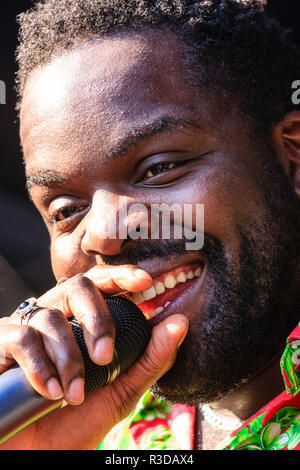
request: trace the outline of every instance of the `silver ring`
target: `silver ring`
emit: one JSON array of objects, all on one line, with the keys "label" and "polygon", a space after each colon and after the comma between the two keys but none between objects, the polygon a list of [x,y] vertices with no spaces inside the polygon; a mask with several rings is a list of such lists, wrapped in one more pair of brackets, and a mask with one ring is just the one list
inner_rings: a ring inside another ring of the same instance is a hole
[{"label": "silver ring", "polygon": [[16,309],[15,313],[21,317],[21,325],[24,319],[26,319],[28,325],[29,320],[35,311],[41,308],[37,304],[37,299],[35,298],[29,298],[21,303],[17,309]]}]

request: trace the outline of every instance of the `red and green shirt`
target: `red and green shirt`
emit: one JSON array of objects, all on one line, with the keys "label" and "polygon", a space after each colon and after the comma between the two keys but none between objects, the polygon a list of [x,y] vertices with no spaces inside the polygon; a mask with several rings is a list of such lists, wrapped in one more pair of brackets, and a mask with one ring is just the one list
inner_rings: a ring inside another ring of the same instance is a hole
[{"label": "red and green shirt", "polygon": [[[300,450],[300,323],[288,338],[286,348],[280,362],[285,388],[283,392],[245,422],[241,428],[234,432],[223,450]],[[140,400],[134,411],[123,421],[113,428],[97,448],[99,450],[193,450],[193,444],[195,417],[195,408],[177,404],[173,405],[161,399],[154,399],[148,391]]]}]

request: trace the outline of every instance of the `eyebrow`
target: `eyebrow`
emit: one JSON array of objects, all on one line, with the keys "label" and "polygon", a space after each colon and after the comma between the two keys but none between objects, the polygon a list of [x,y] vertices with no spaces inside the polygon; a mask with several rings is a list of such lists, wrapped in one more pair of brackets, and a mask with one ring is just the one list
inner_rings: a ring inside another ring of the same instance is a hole
[{"label": "eyebrow", "polygon": [[195,121],[191,120],[187,120],[180,118],[176,118],[168,116],[165,116],[158,119],[154,120],[139,127],[134,128],[130,130],[125,134],[119,138],[112,148],[108,151],[105,157],[105,160],[114,160],[120,158],[129,153],[130,150],[146,139],[163,134],[172,134],[181,130],[196,129],[200,129],[200,125]]},{"label": "eyebrow", "polygon": [[33,186],[44,186],[49,187],[52,185],[63,185],[67,180],[67,176],[65,176],[61,173],[56,170],[52,169],[46,169],[48,170],[43,170],[33,173],[29,173],[26,177],[26,188],[29,195],[31,198],[31,190]]},{"label": "eyebrow", "polygon": [[[198,130],[202,128],[197,121],[167,116],[163,116],[141,126],[131,129],[118,139],[109,150],[105,152],[105,156],[102,160],[106,162],[119,159],[126,155],[136,146],[143,141],[152,137],[164,134],[173,134],[181,130]],[[47,169],[34,172],[28,173],[26,177],[26,186],[29,196],[33,185],[41,186],[62,185],[67,181],[68,177],[66,174],[61,173],[54,169]]]}]

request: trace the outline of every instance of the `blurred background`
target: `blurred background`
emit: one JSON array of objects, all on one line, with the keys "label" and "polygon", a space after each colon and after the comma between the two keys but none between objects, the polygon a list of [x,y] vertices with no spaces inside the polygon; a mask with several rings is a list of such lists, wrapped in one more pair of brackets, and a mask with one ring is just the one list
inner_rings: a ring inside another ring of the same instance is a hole
[{"label": "blurred background", "polygon": [[[17,114],[15,110],[14,76],[16,69],[14,55],[17,42],[17,31],[16,16],[33,5],[31,1],[12,0],[0,4],[0,79],[6,82],[6,93],[7,103],[0,106],[1,169],[0,174],[0,212],[1,216],[0,229],[0,253],[33,291],[38,295],[49,288],[55,283],[50,266],[48,235],[38,214],[29,200],[25,191],[21,151],[19,143]],[[300,13],[300,0],[269,0],[267,10],[281,22],[284,26],[291,30],[291,35],[294,41],[300,46],[300,31],[299,27]]]}]

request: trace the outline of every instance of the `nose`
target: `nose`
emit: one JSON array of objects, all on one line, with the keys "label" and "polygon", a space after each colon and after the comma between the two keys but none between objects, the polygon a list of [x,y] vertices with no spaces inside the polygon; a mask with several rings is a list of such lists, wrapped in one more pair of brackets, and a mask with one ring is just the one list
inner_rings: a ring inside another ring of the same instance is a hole
[{"label": "nose", "polygon": [[90,256],[101,255],[101,254],[111,256],[119,254],[121,252],[123,244],[130,234],[130,231],[133,225],[137,232],[144,222],[145,218],[145,214],[140,211],[131,211],[132,201],[128,197],[111,195],[98,194],[94,196],[91,208],[85,219],[85,231],[81,243],[81,248],[84,253]]}]

